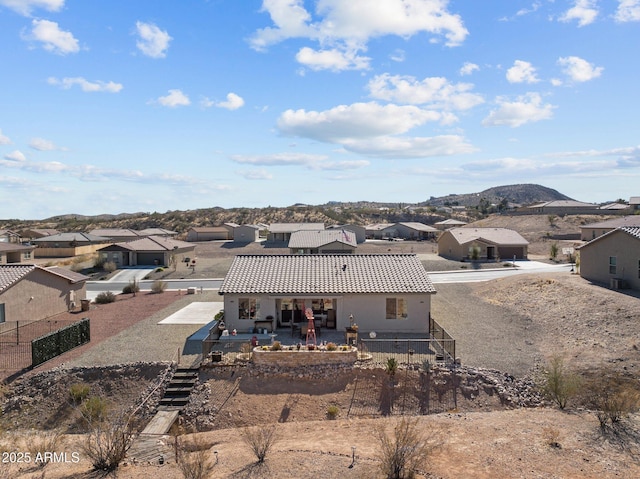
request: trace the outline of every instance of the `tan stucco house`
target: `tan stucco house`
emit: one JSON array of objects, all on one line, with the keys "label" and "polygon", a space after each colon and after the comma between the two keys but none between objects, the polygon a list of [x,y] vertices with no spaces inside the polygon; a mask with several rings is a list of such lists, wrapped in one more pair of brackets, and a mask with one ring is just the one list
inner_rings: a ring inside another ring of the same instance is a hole
[{"label": "tan stucco house", "polygon": [[513,259],[527,259],[528,251],[528,241],[515,231],[503,228],[484,228],[465,227],[461,228],[452,228],[443,232],[438,239],[438,255],[460,261],[473,259],[475,251],[478,260]]},{"label": "tan stucco house", "polygon": [[35,257],[71,257],[86,254],[90,254],[110,243],[109,238],[94,235],[89,233],[75,232],[66,232],[42,237],[31,241],[37,246],[35,253]]},{"label": "tan stucco house", "polygon": [[356,238],[354,232],[343,230],[321,230],[319,231],[297,231],[291,234],[288,245],[289,250],[291,254],[354,254],[357,247]]},{"label": "tan stucco house", "polygon": [[223,240],[233,240],[234,229],[239,225],[232,223],[227,223],[217,226],[197,227],[193,227],[188,230],[186,239],[190,242],[195,242]]},{"label": "tan stucco house", "polygon": [[267,237],[267,241],[272,242],[288,242],[292,234],[297,231],[317,231],[326,229],[324,223],[273,223],[269,225],[269,231]]},{"label": "tan stucco house", "polygon": [[16,265],[0,265],[0,322],[11,321],[33,321],[47,318],[72,309],[78,306],[81,300],[86,298],[86,282],[89,278],[81,274],[58,267],[45,268],[35,265]]},{"label": "tan stucco house", "polygon": [[640,290],[640,227],[631,227],[627,226],[616,229],[598,237],[579,248],[580,256],[580,276],[588,280],[598,283],[602,283],[614,288],[623,288],[627,287],[636,290]]},{"label": "tan stucco house", "polygon": [[6,243],[0,242],[0,264],[18,263],[29,262],[33,262],[35,246],[31,245],[24,245],[16,243]]},{"label": "tan stucco house", "polygon": [[114,262],[118,267],[127,266],[150,265],[148,266],[166,265],[164,266],[176,265],[185,262],[186,258],[194,259],[195,245],[191,243],[164,237],[151,236],[131,241],[116,243],[98,250],[101,259],[106,262]]},{"label": "tan stucco house", "polygon": [[581,241],[590,241],[609,232],[621,227],[640,227],[640,215],[629,215],[627,216],[619,217],[599,222],[598,222],[580,226],[581,234]]},{"label": "tan stucco house", "polygon": [[351,315],[362,331],[429,333],[431,297],[436,291],[428,274],[415,254],[401,254],[357,255],[240,255],[236,256],[219,290],[224,297],[225,322],[228,329],[236,329],[240,332],[250,332],[257,321],[273,318],[274,327],[306,322],[304,315],[305,308],[311,308],[315,317],[322,322],[322,328],[343,330],[351,324]]}]

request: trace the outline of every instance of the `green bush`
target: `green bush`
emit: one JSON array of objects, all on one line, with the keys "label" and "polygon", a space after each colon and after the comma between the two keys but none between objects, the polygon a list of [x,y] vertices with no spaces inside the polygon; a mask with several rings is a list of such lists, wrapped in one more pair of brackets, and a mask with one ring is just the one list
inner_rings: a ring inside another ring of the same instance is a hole
[{"label": "green bush", "polygon": [[581,382],[579,376],[567,370],[563,359],[558,356],[554,356],[542,372],[541,385],[541,389],[546,398],[555,403],[561,409],[565,409],[570,398],[574,397],[580,391]]},{"label": "green bush", "polygon": [[106,419],[107,407],[107,402],[103,398],[95,396],[87,398],[81,407],[81,412],[83,416],[89,424],[93,424],[97,422],[102,422]]},{"label": "green bush", "polygon": [[105,304],[115,302],[116,299],[115,294],[109,291],[104,291],[106,292],[102,292],[97,295],[94,301],[98,304]]},{"label": "green bush", "polygon": [[327,409],[327,417],[330,419],[336,419],[339,413],[339,409],[338,406],[332,405],[330,405]]},{"label": "green bush", "polygon": [[83,383],[76,383],[72,384],[69,390],[69,394],[72,402],[75,404],[79,404],[86,399],[90,391],[90,385]]}]

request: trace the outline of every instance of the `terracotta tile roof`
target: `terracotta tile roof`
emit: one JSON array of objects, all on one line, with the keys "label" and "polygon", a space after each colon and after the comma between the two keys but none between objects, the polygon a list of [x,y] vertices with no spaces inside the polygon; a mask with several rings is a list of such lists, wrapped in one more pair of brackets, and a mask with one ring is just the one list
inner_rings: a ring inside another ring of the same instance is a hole
[{"label": "terracotta tile roof", "polygon": [[36,265],[11,264],[13,265],[0,265],[0,293],[19,281],[32,271],[36,269]]},{"label": "terracotta tile roof", "polygon": [[415,254],[384,254],[382,255],[242,255],[236,256],[219,290],[219,294],[306,294],[387,293],[436,293],[435,289],[428,274]]},{"label": "terracotta tile roof", "polygon": [[318,248],[332,243],[337,242],[352,246],[357,248],[355,233],[345,230],[321,230],[317,231],[297,231],[292,233],[288,245],[289,248],[301,249],[308,248]]},{"label": "terracotta tile roof", "polygon": [[42,268],[52,273],[62,277],[66,279],[72,283],[76,283],[89,280],[90,278],[80,273],[75,272],[68,269],[56,266],[51,266],[53,267]]}]

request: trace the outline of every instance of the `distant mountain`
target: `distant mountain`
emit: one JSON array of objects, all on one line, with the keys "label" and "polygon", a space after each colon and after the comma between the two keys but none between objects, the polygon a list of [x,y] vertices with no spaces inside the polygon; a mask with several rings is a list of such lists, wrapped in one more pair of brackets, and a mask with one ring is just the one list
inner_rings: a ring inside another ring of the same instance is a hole
[{"label": "distant mountain", "polygon": [[513,203],[521,205],[525,205],[548,201],[561,200],[571,200],[572,198],[562,194],[555,190],[550,188],[535,184],[518,184],[514,185],[509,185],[493,187],[477,193],[463,194],[452,194],[442,197],[433,197],[419,205],[424,206],[442,206],[457,205],[471,207],[475,207],[479,205],[482,199],[497,205],[505,199],[508,203]]}]

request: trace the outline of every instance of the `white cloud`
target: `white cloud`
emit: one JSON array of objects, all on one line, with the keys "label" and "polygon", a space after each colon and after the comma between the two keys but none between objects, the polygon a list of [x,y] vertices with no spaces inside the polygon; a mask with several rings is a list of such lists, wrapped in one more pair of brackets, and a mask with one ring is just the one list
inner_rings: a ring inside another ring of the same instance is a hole
[{"label": "white cloud", "polygon": [[507,80],[511,83],[535,83],[540,80],[536,77],[536,70],[530,62],[519,60],[515,60],[514,66],[508,69],[506,75]]},{"label": "white cloud", "polygon": [[67,31],[64,31],[59,28],[58,23],[46,20],[38,20],[34,19],[32,22],[32,30],[30,35],[25,38],[43,43],[43,48],[48,51],[58,54],[63,55],[70,53],[76,53],[80,50],[78,40],[74,38],[73,34]]},{"label": "white cloud", "polygon": [[162,30],[152,23],[146,23],[138,21],[136,24],[136,32],[140,38],[136,42],[136,46],[143,54],[152,58],[164,58],[170,42],[172,38],[167,32]]},{"label": "white cloud", "polygon": [[442,156],[446,156],[469,153],[476,151],[477,149],[465,141],[463,137],[456,135],[443,135],[434,137],[393,137],[389,136],[380,138],[345,142],[344,146],[347,150],[357,153],[373,157],[386,158],[418,158]]},{"label": "white cloud", "polygon": [[619,0],[619,4],[614,18],[619,22],[623,22],[640,21],[640,0]]},{"label": "white cloud", "polygon": [[331,161],[326,155],[318,155],[299,153],[277,153],[279,154],[249,156],[243,155],[235,155],[230,158],[237,163],[265,166],[302,166],[312,170],[343,170],[356,169],[368,166],[370,163],[366,160],[355,160]]},{"label": "white cloud", "polygon": [[229,92],[226,97],[226,101],[220,102],[216,104],[216,106],[230,110],[235,110],[241,108],[245,103],[243,98],[233,92]]},{"label": "white cloud", "polygon": [[478,65],[470,62],[465,62],[458,73],[462,76],[471,75],[474,71],[478,71],[480,68]]},{"label": "white cloud", "polygon": [[21,163],[26,161],[26,157],[22,152],[18,150],[13,150],[15,151],[5,154],[4,157],[5,159],[11,162],[17,162]]},{"label": "white cloud", "polygon": [[428,77],[420,81],[413,77],[396,75],[383,74],[376,76],[370,80],[367,86],[373,98],[399,102],[407,104],[426,105],[441,109],[466,110],[484,102],[482,96],[470,92],[474,85],[468,83],[452,84],[444,77]]},{"label": "white cloud", "polygon": [[389,57],[392,61],[399,62],[404,62],[406,58],[406,54],[404,50],[400,49],[396,49]]},{"label": "white cloud", "polygon": [[273,179],[273,175],[264,169],[252,169],[248,170],[241,170],[236,173],[248,180],[269,180]]},{"label": "white cloud", "polygon": [[324,70],[340,71],[345,70],[361,70],[368,69],[370,64],[371,58],[357,55],[357,50],[347,51],[336,49],[314,50],[308,47],[302,47],[296,55],[296,60],[301,64],[315,71]]},{"label": "white cloud", "polygon": [[107,82],[99,81],[91,82],[81,77],[67,77],[62,79],[58,79],[54,77],[50,77],[46,81],[52,85],[59,86],[64,89],[71,89],[74,85],[78,85],[85,92],[102,92],[117,93],[121,91],[124,85],[111,81]]},{"label": "white cloud", "polygon": [[541,4],[538,2],[534,2],[531,6],[530,8],[523,8],[516,12],[516,16],[523,16],[536,11],[540,8]]},{"label": "white cloud", "polygon": [[604,69],[603,67],[597,67],[583,59],[575,56],[570,56],[568,57],[562,57],[558,59],[557,63],[563,67],[563,72],[570,77],[573,81],[580,82],[585,82],[593,79],[599,77]]},{"label": "white cloud", "polygon": [[459,15],[450,13],[447,9],[449,0],[387,0],[383,2],[372,2],[368,0],[318,0],[315,9],[316,19],[305,8],[303,0],[263,0],[262,11],[269,13],[274,26],[258,29],[250,39],[251,48],[261,51],[270,46],[290,38],[302,38],[319,42],[321,47],[318,51],[307,47],[300,50],[297,56],[298,60],[311,68],[320,69],[343,70],[347,64],[349,69],[362,69],[368,67],[369,59],[358,55],[358,51],[364,51],[369,40],[373,38],[391,35],[407,38],[422,32],[430,33],[438,39],[442,37],[448,46],[456,46],[462,44],[468,33]]},{"label": "white cloud", "polygon": [[410,129],[430,121],[439,121],[449,117],[437,112],[427,110],[411,105],[407,106],[389,105],[382,106],[374,101],[367,103],[356,103],[349,105],[342,105],[323,111],[287,110],[278,118],[277,125],[280,131],[285,135],[305,137],[325,142],[338,143],[349,140],[404,133]]},{"label": "white cloud", "polygon": [[566,11],[563,15],[560,16],[559,20],[563,22],[570,22],[574,20],[577,20],[580,27],[593,23],[598,15],[598,11],[595,7],[595,0],[575,0],[574,6]]},{"label": "white cloud", "polygon": [[488,117],[483,120],[482,124],[485,126],[499,126],[504,125],[512,127],[518,127],[527,123],[550,119],[553,115],[554,106],[550,104],[543,104],[540,94],[536,93],[529,93],[519,97],[514,101],[510,101],[505,97],[498,97],[496,101],[499,107],[495,110],[491,111]]},{"label": "white cloud", "polygon": [[2,129],[0,129],[0,145],[6,145],[11,143],[11,139],[2,133]]},{"label": "white cloud", "polygon": [[41,138],[33,138],[28,145],[32,148],[39,151],[52,151],[58,149],[52,141]]},{"label": "white cloud", "polygon": [[157,101],[160,105],[172,108],[180,106],[187,106],[191,103],[189,98],[181,90],[177,89],[170,89],[168,95],[163,97],[158,97]]},{"label": "white cloud", "polygon": [[65,0],[0,0],[0,5],[2,5],[13,10],[18,13],[25,16],[30,16],[33,10],[40,8],[48,11],[57,12],[64,6]]}]

